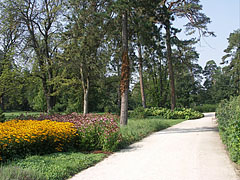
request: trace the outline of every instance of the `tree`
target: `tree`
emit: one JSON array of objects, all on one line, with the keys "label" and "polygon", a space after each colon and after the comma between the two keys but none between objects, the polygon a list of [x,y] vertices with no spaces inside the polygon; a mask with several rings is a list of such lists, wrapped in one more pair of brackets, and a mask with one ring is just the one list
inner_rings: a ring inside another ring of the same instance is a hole
[{"label": "tree", "polygon": [[177,49],[173,49],[173,54],[174,70],[176,77],[176,93],[178,98],[177,101],[178,106],[185,107],[189,107],[190,105],[198,102],[198,100],[197,96],[199,92],[199,89],[201,89],[202,74],[202,70],[201,66],[197,64],[197,63],[199,56],[194,47],[191,47],[197,42],[193,39],[182,41],[175,37],[173,41]]},{"label": "tree", "polygon": [[66,42],[64,46],[65,54],[64,52],[64,57],[68,59],[68,63],[74,71],[77,78],[81,83],[83,91],[83,113],[85,116],[88,112],[89,96],[91,81],[98,78],[97,74],[105,70],[106,66],[106,61],[108,54],[106,50],[107,48],[107,43],[106,43],[108,28],[110,26],[111,18],[111,12],[108,11],[108,9],[111,5],[111,1],[103,1],[99,0],[95,1],[88,1],[90,0],[80,1],[73,0],[69,2],[68,7],[71,9],[69,14],[67,16],[69,20],[68,23],[68,30],[64,34],[63,38]]},{"label": "tree", "polygon": [[210,20],[205,14],[201,13],[202,7],[199,3],[199,0],[180,0],[172,1],[164,0],[159,3],[157,1],[156,7],[153,12],[148,13],[155,19],[153,21],[164,25],[166,33],[167,58],[168,62],[168,68],[170,84],[171,94],[171,107],[172,111],[175,108],[176,104],[175,90],[174,73],[172,62],[171,34],[172,28],[171,21],[172,21],[176,18],[186,18],[190,21],[186,25],[186,29],[190,35],[194,33],[197,28],[201,34],[205,36],[210,35],[214,35],[214,33],[207,30],[207,24],[210,23]]},{"label": "tree", "polygon": [[[46,98],[47,110],[49,112],[51,111],[55,104],[56,97],[53,95],[55,90],[52,82],[55,75],[54,69],[56,53],[59,45],[56,41],[59,32],[61,28],[60,17],[61,16],[62,0],[46,0],[42,1],[30,0],[22,1],[24,0],[16,1],[11,0],[9,1],[3,1],[2,6],[4,10],[8,15],[7,19],[10,27],[17,23],[22,37],[24,37],[20,47],[22,47],[22,50],[28,51],[28,58],[34,60],[34,61],[38,67],[38,71],[36,72],[36,76],[40,78],[41,80],[45,98]],[[31,54],[33,49],[33,57],[30,57]],[[11,18],[13,14],[15,18]],[[11,29],[11,27],[8,28]]]},{"label": "tree", "polygon": [[240,29],[236,30],[232,33],[229,35],[228,42],[229,43],[228,47],[223,51],[227,54],[222,57],[223,62],[221,63],[226,64],[230,64],[228,65],[229,69],[229,74],[232,78],[233,80],[233,84],[235,85],[234,89],[236,90],[236,95],[239,95],[240,93],[240,39]]},{"label": "tree", "polygon": [[10,107],[14,104],[16,104],[20,103],[22,96],[20,92],[23,85],[20,73],[20,70],[15,62],[16,60],[16,55],[15,55],[17,47],[19,46],[21,40],[19,38],[21,33],[18,28],[19,24],[16,22],[10,26],[10,28],[9,29],[7,25],[6,27],[7,20],[11,20],[14,21],[14,14],[13,12],[9,12],[9,18],[8,16],[4,16],[3,12],[7,13],[2,9],[1,8],[0,23],[1,28],[0,31],[0,50],[0,64],[0,106],[2,110],[5,110]]}]

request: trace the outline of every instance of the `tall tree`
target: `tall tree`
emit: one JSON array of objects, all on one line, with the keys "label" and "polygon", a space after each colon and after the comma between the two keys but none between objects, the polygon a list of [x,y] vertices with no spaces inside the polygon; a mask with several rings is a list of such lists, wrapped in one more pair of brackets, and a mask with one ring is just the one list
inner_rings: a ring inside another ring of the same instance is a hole
[{"label": "tall tree", "polygon": [[86,0],[83,1],[71,0],[68,5],[71,9],[68,15],[69,22],[67,31],[64,38],[68,41],[65,45],[65,56],[69,61],[72,66],[71,67],[76,70],[76,76],[81,82],[82,87],[83,91],[83,114],[85,115],[88,113],[89,95],[91,83],[92,79],[97,79],[95,75],[104,69],[106,65],[105,61],[108,54],[106,50],[107,42],[106,43],[108,28],[110,24],[112,13],[108,9],[111,5],[111,1],[106,1],[98,0],[94,1]]}]

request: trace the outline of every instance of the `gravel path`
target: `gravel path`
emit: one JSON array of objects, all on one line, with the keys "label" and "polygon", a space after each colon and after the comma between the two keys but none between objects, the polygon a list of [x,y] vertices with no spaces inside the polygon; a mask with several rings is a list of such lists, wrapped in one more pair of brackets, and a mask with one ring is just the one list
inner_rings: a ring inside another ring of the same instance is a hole
[{"label": "gravel path", "polygon": [[139,142],[132,145],[129,148],[113,154],[106,159],[95,166],[83,171],[72,178],[71,180],[240,180],[235,171],[233,166],[228,157],[219,137],[216,126],[216,122],[214,119],[214,113],[207,113],[203,119],[193,120],[186,121],[165,130],[155,133]]}]

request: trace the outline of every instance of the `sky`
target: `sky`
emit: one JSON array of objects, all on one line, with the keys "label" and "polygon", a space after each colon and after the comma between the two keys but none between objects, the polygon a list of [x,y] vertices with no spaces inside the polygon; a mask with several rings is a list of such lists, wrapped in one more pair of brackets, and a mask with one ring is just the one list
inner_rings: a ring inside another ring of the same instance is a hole
[{"label": "sky", "polygon": [[[201,38],[200,42],[196,44],[196,49],[200,56],[198,61],[201,66],[205,67],[207,60],[213,60],[219,65],[221,64],[222,58],[225,54],[223,49],[226,49],[228,45],[228,41],[227,39],[232,32],[240,28],[240,0],[200,0],[200,4],[204,7],[202,12],[210,18],[212,22],[208,25],[208,29],[216,34],[216,37],[207,37]],[[174,26],[179,28],[183,27],[183,24],[186,24],[187,20],[179,19],[175,19]],[[183,29],[179,36],[181,40],[182,39],[189,39],[194,36],[184,36],[184,31]]]}]

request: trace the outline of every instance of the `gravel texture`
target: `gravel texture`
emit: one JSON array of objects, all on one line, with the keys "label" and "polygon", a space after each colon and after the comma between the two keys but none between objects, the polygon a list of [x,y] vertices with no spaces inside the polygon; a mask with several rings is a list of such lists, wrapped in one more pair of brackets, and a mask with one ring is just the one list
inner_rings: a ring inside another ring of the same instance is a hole
[{"label": "gravel texture", "polygon": [[230,160],[220,139],[218,132],[214,113],[206,113],[204,118],[193,120],[189,120],[181,123],[162,131],[157,132],[139,142],[132,145],[128,148],[115,153],[93,167],[89,168],[74,176],[71,180],[240,180],[236,173],[233,165]]}]

